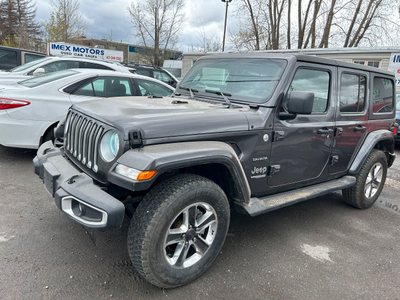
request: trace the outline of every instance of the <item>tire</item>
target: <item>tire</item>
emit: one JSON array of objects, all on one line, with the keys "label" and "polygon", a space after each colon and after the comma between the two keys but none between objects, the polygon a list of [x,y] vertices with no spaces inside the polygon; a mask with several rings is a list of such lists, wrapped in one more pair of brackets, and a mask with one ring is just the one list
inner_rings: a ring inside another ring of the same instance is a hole
[{"label": "tire", "polygon": [[42,144],[46,142],[51,140],[53,143],[55,139],[54,134],[54,130],[56,126],[57,125],[52,125],[52,126],[48,128],[46,132],[44,134],[42,140]]},{"label": "tire", "polygon": [[189,283],[198,277],[207,270],[220,252],[226,237],[230,220],[230,207],[226,195],[220,187],[209,179],[193,174],[186,174],[176,176],[162,182],[153,188],[142,200],[132,218],[128,232],[127,242],[129,255],[134,267],[145,279],[154,285],[163,288],[173,288]]},{"label": "tire", "polygon": [[378,198],[383,188],[386,179],[387,169],[387,160],[384,152],[377,150],[373,150],[370,154],[359,172],[356,176],[356,182],[355,186],[343,190],[344,201],[348,204],[357,208],[364,209],[371,207]]}]

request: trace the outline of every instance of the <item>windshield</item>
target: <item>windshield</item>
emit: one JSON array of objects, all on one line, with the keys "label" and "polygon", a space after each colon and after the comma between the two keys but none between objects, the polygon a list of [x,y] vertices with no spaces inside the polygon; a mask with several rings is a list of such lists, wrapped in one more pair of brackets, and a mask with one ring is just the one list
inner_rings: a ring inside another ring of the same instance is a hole
[{"label": "windshield", "polygon": [[26,70],[32,67],[40,64],[46,61],[51,60],[51,58],[47,57],[48,58],[38,59],[30,62],[16,67],[10,70],[12,72],[17,72]]},{"label": "windshield", "polygon": [[178,88],[189,89],[193,92],[204,95],[223,94],[233,100],[237,100],[247,102],[263,103],[269,100],[276,87],[287,64],[286,60],[278,59],[234,59],[210,59],[198,60],[180,84]]},{"label": "windshield", "polygon": [[42,76],[36,77],[19,82],[19,84],[23,86],[32,88],[60,79],[77,74],[78,72],[71,70],[65,70],[63,71],[55,72],[47,74]]},{"label": "windshield", "polygon": [[399,111],[400,111],[400,93],[397,93],[396,96],[396,110]]}]

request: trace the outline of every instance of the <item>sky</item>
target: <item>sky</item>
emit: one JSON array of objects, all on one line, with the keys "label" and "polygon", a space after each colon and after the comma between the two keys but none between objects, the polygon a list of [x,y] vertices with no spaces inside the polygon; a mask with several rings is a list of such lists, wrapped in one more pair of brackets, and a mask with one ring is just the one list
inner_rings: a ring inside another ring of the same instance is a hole
[{"label": "sky", "polygon": [[[87,24],[86,37],[95,39],[110,38],[114,41],[133,44],[140,44],[132,35],[133,29],[129,19],[127,9],[132,3],[143,2],[146,0],[115,0],[111,1],[103,0],[81,0],[79,9],[85,19]],[[222,42],[225,13],[225,4],[219,0],[186,0],[185,10],[186,20],[179,35],[177,50],[187,52],[191,50],[192,46],[197,47],[201,46],[201,40],[202,32],[204,32],[208,38],[218,39]],[[36,14],[37,21],[41,23],[48,20],[52,9],[49,0],[36,0],[37,11]],[[230,32],[238,32],[238,27],[234,13],[234,5],[230,4],[228,9],[227,38]],[[225,49],[228,49],[228,44]]]}]

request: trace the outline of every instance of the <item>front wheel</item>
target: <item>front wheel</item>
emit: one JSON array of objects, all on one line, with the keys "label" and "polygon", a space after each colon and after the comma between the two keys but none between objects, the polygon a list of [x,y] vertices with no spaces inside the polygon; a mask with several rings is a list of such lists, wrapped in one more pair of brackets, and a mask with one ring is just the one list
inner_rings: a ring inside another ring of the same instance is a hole
[{"label": "front wheel", "polygon": [[207,270],[217,256],[224,242],[229,227],[230,215],[229,203],[223,190],[215,183],[203,177],[192,174],[186,174],[177,176],[163,182],[156,186],[144,197],[132,219],[128,233],[128,251],[133,265],[143,277],[156,286],[164,288],[171,288],[186,284],[195,279]]},{"label": "front wheel", "polygon": [[356,185],[352,187],[343,190],[343,196],[346,203],[357,208],[363,209],[371,207],[375,202],[379,196],[383,188],[386,179],[387,169],[387,160],[384,152],[377,150],[373,150],[368,157],[360,171],[356,176]]}]

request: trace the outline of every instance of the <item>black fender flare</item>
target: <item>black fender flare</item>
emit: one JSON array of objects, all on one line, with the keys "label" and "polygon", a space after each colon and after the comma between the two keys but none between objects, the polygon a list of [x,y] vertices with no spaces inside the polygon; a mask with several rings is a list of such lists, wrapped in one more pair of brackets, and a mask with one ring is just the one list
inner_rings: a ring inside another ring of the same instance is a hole
[{"label": "black fender flare", "polygon": [[[241,201],[248,202],[250,198],[251,191],[245,173],[238,157],[233,148],[229,145],[223,142],[213,141],[201,141],[197,142],[186,142],[166,144],[151,145],[129,150],[122,155],[111,169],[108,175],[109,181],[115,184],[134,191],[143,191],[148,189],[161,174],[170,171],[199,165],[212,164],[223,164],[229,171],[234,181],[236,192],[238,197]],[[137,182],[129,179],[118,174],[114,171],[118,163],[139,170],[157,170],[156,176],[150,180]]]},{"label": "black fender flare", "polygon": [[394,149],[395,141],[394,136],[392,132],[388,130],[380,129],[382,130],[377,130],[370,133],[368,135],[363,142],[355,157],[350,166],[349,170],[349,174],[352,175],[358,174],[365,161],[374,148],[375,149],[377,144],[384,141],[390,143],[390,148],[388,152],[389,153],[388,168],[393,164],[395,157],[395,153]]}]

